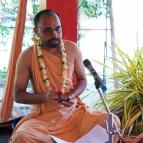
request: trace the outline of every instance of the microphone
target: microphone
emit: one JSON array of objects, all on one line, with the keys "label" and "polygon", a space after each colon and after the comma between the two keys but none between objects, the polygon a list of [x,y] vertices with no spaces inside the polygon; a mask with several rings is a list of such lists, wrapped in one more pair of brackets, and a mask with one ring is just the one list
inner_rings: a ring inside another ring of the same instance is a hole
[{"label": "microphone", "polygon": [[102,79],[99,77],[97,73],[93,67],[91,63],[88,59],[85,59],[83,62],[85,67],[86,67],[94,78],[97,90],[99,88],[101,88],[104,93],[107,89],[107,88],[104,83]]}]

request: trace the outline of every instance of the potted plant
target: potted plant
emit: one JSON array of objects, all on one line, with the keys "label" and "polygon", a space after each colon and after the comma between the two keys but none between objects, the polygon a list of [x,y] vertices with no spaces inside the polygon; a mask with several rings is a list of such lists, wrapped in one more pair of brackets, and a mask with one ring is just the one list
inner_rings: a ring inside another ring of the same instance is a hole
[{"label": "potted plant", "polygon": [[[137,135],[143,132],[143,82],[143,48],[138,48],[135,52],[133,57],[131,57],[126,53],[124,53],[118,46],[117,48],[117,52],[119,56],[118,58],[109,58],[115,65],[116,63],[116,69],[110,78],[116,80],[118,83],[118,89],[113,89],[113,90],[106,93],[106,100],[111,112],[115,113],[120,118],[121,124],[121,130],[123,135]],[[102,103],[101,104],[100,102],[99,107],[101,107]],[[107,65],[103,65],[106,66],[107,68]]]}]

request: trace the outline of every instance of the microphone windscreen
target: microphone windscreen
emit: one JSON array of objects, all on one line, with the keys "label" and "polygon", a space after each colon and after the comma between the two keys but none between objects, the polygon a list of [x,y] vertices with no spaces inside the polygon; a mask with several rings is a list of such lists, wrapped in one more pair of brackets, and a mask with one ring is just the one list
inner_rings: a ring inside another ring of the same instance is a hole
[{"label": "microphone windscreen", "polygon": [[85,67],[87,67],[92,63],[87,59],[85,59],[83,62]]}]

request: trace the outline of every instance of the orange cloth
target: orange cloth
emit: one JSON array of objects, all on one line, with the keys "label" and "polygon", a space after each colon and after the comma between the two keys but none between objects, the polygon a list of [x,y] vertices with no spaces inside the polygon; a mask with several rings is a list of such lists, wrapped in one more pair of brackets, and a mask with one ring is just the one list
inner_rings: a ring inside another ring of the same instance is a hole
[{"label": "orange cloth", "polygon": [[7,75],[6,84],[4,92],[4,94],[0,108],[0,121],[7,121],[11,115],[13,107],[13,94],[12,96],[13,90],[13,83],[15,75],[16,63],[22,48],[22,44],[24,31],[25,24],[26,12],[27,0],[20,0],[19,3],[17,17],[16,24],[14,32],[12,45],[11,50],[10,58],[9,60],[8,71]]},{"label": "orange cloth", "polygon": [[[48,138],[48,134],[50,134],[70,142],[74,142],[79,138],[89,131],[91,129],[98,123],[100,124],[105,122],[103,121],[107,119],[107,115],[98,111],[92,112],[86,107],[84,103],[81,102],[79,98],[76,98],[74,104],[70,107],[66,107],[63,105],[59,103],[45,103],[33,105],[33,111],[27,116],[22,119],[18,124],[15,129],[11,139],[9,142],[12,143],[16,143],[16,139],[20,139],[22,143],[40,143],[42,142],[47,143]],[[54,88],[60,89],[61,83],[62,66],[60,58],[49,53],[42,49],[43,51],[43,55],[45,60],[46,68],[48,73],[49,79],[51,83]],[[32,74],[33,80],[35,87],[35,92],[42,93],[46,93],[47,91],[46,87],[45,86],[41,77],[41,74],[39,70],[39,67],[35,48],[33,48],[32,67]],[[66,83],[66,92],[69,92],[73,87],[73,83],[72,81],[74,73],[74,67],[72,64],[68,63],[68,73]]]}]

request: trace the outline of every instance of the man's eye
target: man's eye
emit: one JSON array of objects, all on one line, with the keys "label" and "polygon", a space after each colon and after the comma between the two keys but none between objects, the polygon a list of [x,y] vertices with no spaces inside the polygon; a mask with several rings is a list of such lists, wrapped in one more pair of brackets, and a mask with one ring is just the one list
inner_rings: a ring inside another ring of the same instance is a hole
[{"label": "man's eye", "polygon": [[43,32],[46,33],[51,33],[52,31],[52,29],[44,29]]},{"label": "man's eye", "polygon": [[56,29],[55,27],[55,31],[59,33],[60,31],[61,33],[61,27],[57,27]]},{"label": "man's eye", "polygon": [[[51,34],[54,30],[49,28],[47,28],[43,29],[44,34],[45,33],[47,33]],[[56,27],[55,30],[57,33],[60,33],[62,31],[61,27]]]}]

